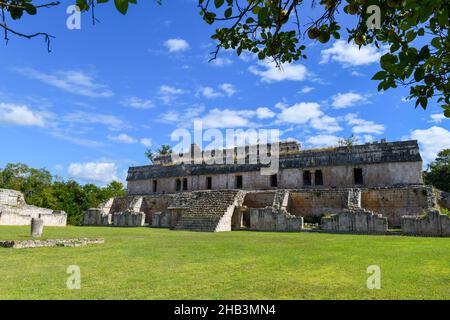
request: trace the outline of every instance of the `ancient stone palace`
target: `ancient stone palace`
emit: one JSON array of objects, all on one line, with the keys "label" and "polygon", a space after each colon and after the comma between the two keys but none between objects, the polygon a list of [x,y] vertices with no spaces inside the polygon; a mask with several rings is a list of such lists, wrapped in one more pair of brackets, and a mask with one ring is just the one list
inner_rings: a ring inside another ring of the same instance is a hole
[{"label": "ancient stone palace", "polygon": [[[305,231],[305,223],[320,224],[320,230],[330,232],[385,233],[391,228],[406,226],[409,234],[426,229],[426,234],[443,236],[450,235],[449,217],[436,212],[440,198],[432,188],[422,183],[422,160],[417,141],[388,142],[382,141],[358,145],[306,150],[302,150],[297,142],[281,142],[277,148],[277,170],[269,174],[261,170],[271,165],[258,160],[254,163],[247,161],[251,157],[250,150],[256,150],[258,155],[260,150],[245,146],[240,154],[238,148],[208,152],[209,157],[215,154],[232,161],[207,163],[206,151],[201,151],[194,144],[187,162],[185,157],[181,162],[170,155],[156,157],[152,165],[130,168],[128,174],[128,197],[111,199],[100,207],[86,211],[84,217],[84,225],[141,226],[147,223],[153,227],[164,227],[176,230],[209,231],[254,230],[277,231]],[[430,223],[428,227],[420,227],[420,223]],[[422,220],[430,211],[432,216]],[[274,151],[268,146],[268,154]]]}]

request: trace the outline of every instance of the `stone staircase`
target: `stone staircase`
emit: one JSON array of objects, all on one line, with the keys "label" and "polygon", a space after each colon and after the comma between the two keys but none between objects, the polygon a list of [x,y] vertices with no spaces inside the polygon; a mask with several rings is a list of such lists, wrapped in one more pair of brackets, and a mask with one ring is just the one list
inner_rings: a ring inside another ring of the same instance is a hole
[{"label": "stone staircase", "polygon": [[192,192],[189,201],[189,205],[183,212],[180,218],[174,228],[176,230],[203,231],[210,231],[208,232],[231,230],[231,219],[234,209],[243,196],[238,196],[243,192],[236,190],[224,190],[216,191],[210,191]]}]

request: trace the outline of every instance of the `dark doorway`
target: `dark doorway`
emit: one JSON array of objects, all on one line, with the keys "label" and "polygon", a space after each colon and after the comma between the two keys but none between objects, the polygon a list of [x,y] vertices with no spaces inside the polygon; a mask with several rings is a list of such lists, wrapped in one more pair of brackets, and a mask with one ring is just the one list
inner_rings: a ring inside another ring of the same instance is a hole
[{"label": "dark doorway", "polygon": [[311,186],[311,172],[307,170],[306,169],[303,173],[303,185],[306,186]]},{"label": "dark doorway", "polygon": [[207,189],[210,190],[212,189],[212,177],[207,177]]},{"label": "dark doorway", "polygon": [[241,175],[237,175],[239,176],[236,176],[236,189],[242,189],[243,185],[243,177]]},{"label": "dark doorway", "polygon": [[278,183],[277,174],[273,174],[275,175],[271,175],[270,178],[270,186],[273,187],[278,187]]},{"label": "dark doorway", "polygon": [[362,185],[363,183],[363,175],[362,168],[354,168],[354,179],[355,185]]},{"label": "dark doorway", "polygon": [[315,173],[315,185],[322,186],[323,184],[323,175],[321,170],[316,170]]},{"label": "dark doorway", "polygon": [[183,190],[188,190],[188,182],[187,178],[184,178],[183,181]]},{"label": "dark doorway", "polygon": [[157,180],[153,180],[153,192],[156,193],[157,191]]},{"label": "dark doorway", "polygon": [[180,179],[176,179],[176,191],[180,191],[181,189],[181,180]]}]

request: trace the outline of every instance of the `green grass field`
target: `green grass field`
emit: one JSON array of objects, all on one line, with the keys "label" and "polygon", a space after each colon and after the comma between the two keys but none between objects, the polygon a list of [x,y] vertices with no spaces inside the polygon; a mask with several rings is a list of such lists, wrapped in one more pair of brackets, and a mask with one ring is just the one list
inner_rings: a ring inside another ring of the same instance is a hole
[{"label": "green grass field", "polygon": [[[17,249],[0,248],[0,299],[450,299],[450,239],[388,236],[337,235],[331,234],[249,232],[241,231],[222,233],[203,233],[172,231],[163,229],[135,228],[79,227],[48,228],[44,232],[46,238],[89,237],[102,237],[106,240],[105,244],[80,247]],[[28,239],[29,227],[0,227],[0,240]],[[78,265],[81,269],[81,290],[68,290],[66,286],[68,276],[66,272],[68,265]],[[366,281],[369,276],[366,272],[368,265],[378,265],[381,269],[381,290],[367,290]]]}]

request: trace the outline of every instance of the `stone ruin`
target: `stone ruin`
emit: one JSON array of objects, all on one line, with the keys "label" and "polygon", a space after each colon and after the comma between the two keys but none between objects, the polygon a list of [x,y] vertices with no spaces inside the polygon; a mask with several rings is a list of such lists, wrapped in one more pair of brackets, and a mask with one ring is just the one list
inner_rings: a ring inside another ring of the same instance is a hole
[{"label": "stone ruin", "polygon": [[110,200],[98,208],[87,210],[83,221],[85,225],[128,226],[141,226],[145,223],[154,228],[170,228],[176,230],[205,231],[214,232],[236,230],[305,231],[304,222],[316,227],[320,219],[322,231],[357,233],[388,233],[388,225],[395,229],[403,225],[404,216],[419,216],[422,212],[439,207],[449,207],[449,196],[445,193],[436,194],[431,187],[423,184],[422,175],[422,160],[417,141],[405,141],[389,142],[383,141],[356,146],[302,150],[297,142],[279,142],[278,170],[270,175],[261,174],[266,165],[260,162],[247,163],[252,149],[248,145],[239,152],[237,148],[225,149],[217,153],[218,157],[231,158],[232,162],[207,164],[201,160],[205,154],[195,145],[191,145],[191,154],[187,153],[182,162],[173,161],[171,155],[158,156],[151,165],[129,168],[127,179],[127,196]]},{"label": "stone ruin", "polygon": [[294,216],[287,212],[288,211],[284,208],[277,209],[268,207],[270,208],[256,209],[250,209],[250,226],[249,230],[268,231],[285,231],[290,232],[301,231],[303,228],[303,218]]},{"label": "stone ruin", "polygon": [[[414,220],[416,224],[424,222],[417,218],[423,210],[430,210],[437,207],[436,195],[429,186],[408,186],[401,187],[370,189],[362,188],[306,190],[300,189],[285,190],[287,189],[253,191],[241,190],[208,190],[159,195],[132,196],[111,199],[98,208],[86,210],[83,225],[127,227],[136,227],[146,225],[156,228],[169,228],[175,230],[204,231],[214,232],[235,230],[280,231],[289,232],[311,230],[304,228],[304,219],[309,213],[320,219],[320,230],[326,232],[335,232],[365,234],[389,234],[388,225],[401,226],[408,231],[403,234],[425,235],[430,234],[446,236],[446,233],[436,230],[445,230],[447,216],[439,215],[440,224],[433,223],[435,230],[425,232],[423,227],[408,227],[405,221]],[[398,216],[402,213],[415,213],[413,217]]]},{"label": "stone ruin", "polygon": [[128,227],[136,227],[143,226],[145,222],[145,213],[137,211],[141,203],[135,203],[141,201],[142,203],[142,199],[138,199],[138,201],[134,201],[126,208],[122,211],[116,212],[112,211],[114,207],[115,202],[120,201],[120,198],[112,198],[107,201],[99,206],[99,208],[92,208],[85,211],[83,215],[83,225],[88,226],[105,226]]},{"label": "stone ruin", "polygon": [[362,233],[367,234],[374,233],[383,234],[388,232],[388,220],[380,214],[376,214],[372,211],[362,208],[361,207],[361,190],[355,189],[348,192],[348,207],[336,214],[326,215],[321,218],[320,228],[325,231],[332,232],[355,233]]},{"label": "stone ruin", "polygon": [[438,209],[434,209],[430,210],[421,216],[402,216],[402,233],[406,235],[436,236],[450,237],[450,216],[440,213]]},{"label": "stone ruin", "polygon": [[39,218],[43,220],[45,226],[66,226],[67,220],[67,214],[63,211],[57,211],[38,207],[26,204],[24,196],[22,193],[14,190],[4,189],[0,189],[0,225],[17,226],[23,226],[30,225],[33,218]]}]

